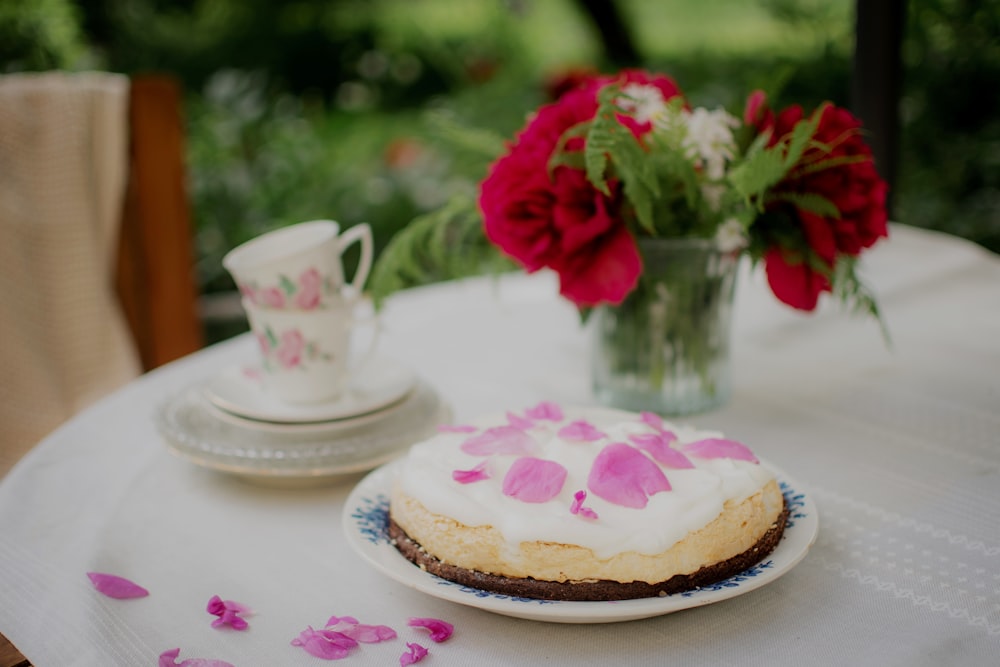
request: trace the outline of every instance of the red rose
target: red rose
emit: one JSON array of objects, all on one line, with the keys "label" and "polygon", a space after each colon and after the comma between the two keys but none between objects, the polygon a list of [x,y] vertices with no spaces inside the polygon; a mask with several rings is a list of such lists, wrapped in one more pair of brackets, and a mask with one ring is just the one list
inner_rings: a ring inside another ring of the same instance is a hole
[{"label": "red rose", "polygon": [[[561,294],[581,307],[605,302],[620,303],[636,284],[642,268],[638,250],[622,216],[616,186],[612,185],[612,197],[605,196],[591,185],[583,171],[560,165],[549,174],[549,161],[566,129],[592,118],[597,108],[597,93],[612,81],[656,85],[667,98],[679,93],[675,84],[665,76],[652,77],[643,72],[629,71],[616,78],[598,77],[566,93],[557,102],[543,106],[519,134],[507,153],[494,163],[481,186],[479,205],[483,215],[486,235],[495,244],[531,272],[547,266],[559,273]],[[629,121],[629,127],[637,135],[649,129]],[[582,150],[582,139],[576,139],[565,148],[571,150]]]},{"label": "red rose", "polygon": [[[822,196],[835,205],[840,213],[839,217],[823,217],[782,204],[800,226],[807,248],[832,270],[839,254],[855,256],[888,234],[886,207],[887,185],[876,172],[871,151],[860,134],[861,123],[848,110],[829,105],[824,108],[814,139],[819,145],[808,148],[797,165],[775,189],[775,193],[810,193]],[[783,249],[771,247],[764,256],[769,283],[778,298],[791,306],[805,310],[814,310],[820,292],[831,290],[830,281],[803,262],[800,248]],[[793,129],[794,125],[804,117],[800,106],[792,106],[775,115],[767,106],[763,93],[757,91],[748,98],[744,119],[760,132],[771,131],[770,146]],[[816,168],[829,160],[833,164]]]}]

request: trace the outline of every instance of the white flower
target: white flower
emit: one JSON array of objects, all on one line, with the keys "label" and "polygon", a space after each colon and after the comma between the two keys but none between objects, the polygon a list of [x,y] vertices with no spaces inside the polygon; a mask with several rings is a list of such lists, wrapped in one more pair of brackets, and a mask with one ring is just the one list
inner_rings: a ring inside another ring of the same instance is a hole
[{"label": "white flower", "polygon": [[686,114],[687,134],[682,143],[686,156],[705,168],[706,174],[710,180],[721,180],[724,175],[726,162],[732,160],[735,154],[736,145],[732,130],[740,126],[740,121],[721,108],[713,111],[700,107]]},{"label": "white flower", "polygon": [[727,189],[725,184],[717,182],[711,183],[707,182],[700,185],[701,193],[710,211],[717,212],[721,209],[722,199]]},{"label": "white flower", "polygon": [[728,253],[739,250],[745,247],[747,243],[747,239],[743,225],[737,218],[727,218],[717,231],[715,238],[719,250],[724,253]]},{"label": "white flower", "polygon": [[622,91],[625,96],[618,100],[619,105],[626,111],[632,114],[636,121],[640,123],[650,122],[663,113],[666,107],[666,102],[660,89],[655,86],[631,83],[624,87]]}]

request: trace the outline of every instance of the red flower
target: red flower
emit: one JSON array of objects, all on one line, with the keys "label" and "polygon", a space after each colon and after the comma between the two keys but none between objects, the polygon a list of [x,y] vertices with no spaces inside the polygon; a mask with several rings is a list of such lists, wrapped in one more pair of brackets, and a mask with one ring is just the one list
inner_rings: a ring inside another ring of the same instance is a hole
[{"label": "red flower", "polygon": [[591,67],[585,66],[583,67],[576,67],[554,73],[547,78],[543,86],[547,100],[557,100],[565,93],[588,84],[600,74]]},{"label": "red flower", "polygon": [[[855,256],[888,234],[886,209],[887,184],[877,175],[871,151],[860,134],[861,122],[845,109],[830,105],[824,108],[813,140],[817,144],[807,149],[797,165],[774,190],[778,198],[783,193],[817,194],[830,201],[839,210],[839,217],[826,217],[782,203],[778,203],[800,228],[806,246],[802,248],[783,248],[776,244],[767,249],[764,259],[767,277],[772,290],[780,300],[798,309],[814,310],[820,293],[832,291],[828,277],[804,260],[803,251],[811,251],[814,257],[832,270],[839,255]],[[763,93],[757,91],[748,98],[744,119],[760,132],[771,131],[770,146],[788,133],[803,116],[801,106],[792,106],[775,115],[767,106]]]},{"label": "red flower", "polygon": [[[606,302],[619,304],[635,286],[642,269],[638,250],[621,214],[621,199],[613,183],[610,198],[594,188],[581,170],[561,165],[549,173],[549,162],[565,130],[592,118],[597,108],[597,94],[602,87],[612,82],[649,84],[658,87],[666,99],[680,93],[670,78],[629,70],[614,79],[599,76],[565,93],[557,102],[542,106],[517,137],[507,154],[494,163],[482,184],[479,202],[487,237],[531,272],[548,266],[560,275],[561,294],[581,307]],[[626,125],[638,136],[649,129],[630,120]],[[565,148],[571,150],[582,150],[582,139],[576,139]]]}]

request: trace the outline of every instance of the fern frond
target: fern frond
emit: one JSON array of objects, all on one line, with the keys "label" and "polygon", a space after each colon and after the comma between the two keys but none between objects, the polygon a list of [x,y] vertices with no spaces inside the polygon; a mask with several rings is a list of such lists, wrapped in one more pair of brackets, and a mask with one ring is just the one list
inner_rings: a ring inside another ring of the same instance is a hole
[{"label": "fern frond", "polygon": [[453,146],[490,161],[505,151],[505,141],[504,137],[493,131],[461,124],[450,114],[440,111],[431,111],[426,114],[425,118],[429,131]]},{"label": "fern frond", "polygon": [[482,227],[481,215],[474,201],[466,197],[455,197],[441,208],[416,218],[394,235],[376,260],[367,288],[377,309],[381,306],[387,296],[399,290],[430,283],[498,272],[515,268],[514,263],[500,252],[486,237]]},{"label": "fern frond", "polygon": [[842,256],[838,258],[833,279],[834,295],[850,309],[852,313],[874,317],[878,323],[883,339],[887,347],[892,347],[892,342],[888,327],[879,308],[875,294],[857,275],[857,257]]},{"label": "fern frond", "polygon": [[801,159],[804,153],[813,141],[819,125],[820,120],[828,104],[823,104],[808,118],[801,120],[797,123],[789,134],[782,138],[778,145],[785,145],[785,163],[786,171],[792,169]]},{"label": "fern frond", "polygon": [[779,182],[787,172],[785,157],[780,150],[768,149],[752,153],[742,162],[731,169],[728,174],[728,180],[735,190],[749,203],[755,202],[760,205],[759,199],[764,192]]}]

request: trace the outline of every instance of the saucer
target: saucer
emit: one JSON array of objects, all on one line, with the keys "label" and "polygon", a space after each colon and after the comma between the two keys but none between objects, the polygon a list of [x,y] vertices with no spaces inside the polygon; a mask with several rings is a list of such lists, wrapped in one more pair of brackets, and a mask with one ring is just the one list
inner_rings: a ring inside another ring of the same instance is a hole
[{"label": "saucer", "polygon": [[286,487],[314,486],[373,469],[399,456],[412,444],[435,433],[439,424],[448,423],[451,417],[450,407],[432,387],[423,381],[417,381],[415,387],[390,409],[374,413],[378,418],[328,422],[326,429],[316,425],[308,429],[260,428],[261,422],[221,418],[222,412],[207,399],[201,385],[192,385],[169,397],[157,407],[154,419],[157,429],[171,453],[202,468],[237,476],[259,485]]},{"label": "saucer", "polygon": [[402,399],[416,385],[416,376],[410,369],[387,357],[375,357],[358,372],[342,395],[333,401],[313,404],[291,404],[282,402],[269,393],[264,385],[263,372],[257,363],[246,363],[228,367],[204,384],[203,390],[209,401],[217,407],[230,413],[253,420],[278,423],[324,422],[356,417],[380,410]]}]

